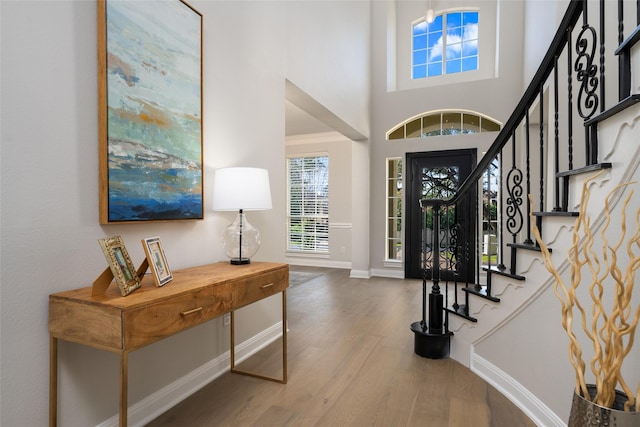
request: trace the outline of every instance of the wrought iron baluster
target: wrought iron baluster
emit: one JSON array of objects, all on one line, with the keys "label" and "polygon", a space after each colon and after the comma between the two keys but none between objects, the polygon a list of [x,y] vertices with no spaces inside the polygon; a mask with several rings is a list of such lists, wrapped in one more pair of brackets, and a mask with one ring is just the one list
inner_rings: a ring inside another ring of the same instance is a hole
[{"label": "wrought iron baluster", "polygon": [[[597,42],[597,35],[595,29],[588,25],[588,16],[587,1],[583,0],[583,24],[576,41],[576,52],[577,56],[574,66],[577,81],[581,84],[578,92],[577,109],[581,117],[586,121],[592,117],[598,108],[600,101],[596,92],[599,86],[598,73],[598,66],[594,63],[595,53]],[[593,164],[597,156],[596,141],[596,136],[590,126],[585,126],[585,145],[586,161],[587,165]]]},{"label": "wrought iron baluster", "polygon": [[605,7],[604,0],[600,0],[599,5],[600,12],[599,13],[599,32],[600,36],[599,51],[600,55],[599,59],[600,71],[599,83],[600,91],[600,112],[604,112],[606,100],[605,93],[606,86],[605,85]]},{"label": "wrought iron baluster", "polygon": [[[631,91],[631,73],[630,52],[626,50],[618,54],[618,80],[619,84],[618,99],[620,101],[629,96]],[[618,46],[620,46],[624,39],[624,5],[623,0],[618,0],[617,5],[618,19],[617,38]]]},{"label": "wrought iron baluster", "polygon": [[437,204],[433,206],[433,216],[432,220],[434,233],[433,234],[433,246],[432,283],[433,283],[431,292],[429,296],[429,318],[428,329],[430,334],[437,334],[442,333],[443,317],[443,297],[441,293],[439,284],[440,280],[440,260],[441,256],[440,249],[440,222],[441,206]]},{"label": "wrought iron baluster", "polygon": [[[455,300],[454,305],[457,303],[457,297],[460,273],[460,271],[462,264],[465,260],[462,253],[460,251],[458,245],[458,236],[462,236],[464,234],[459,232],[460,225],[456,221],[450,228],[449,240],[450,260],[452,267],[451,269],[453,274]],[[449,307],[448,298],[448,287],[445,296],[445,307]],[[449,328],[446,325],[448,316],[445,319],[445,328]],[[458,306],[453,308],[457,310]]]},{"label": "wrought iron baluster", "polygon": [[498,269],[503,270],[507,269],[504,263],[503,249],[504,244],[504,237],[503,228],[502,213],[504,210],[503,194],[502,190],[503,186],[503,178],[502,180],[503,172],[503,150],[501,150],[498,156],[498,204],[497,215],[499,227],[498,238],[497,254],[499,257],[499,263],[497,266]]},{"label": "wrought iron baluster", "polygon": [[[486,239],[486,247],[482,255],[486,252],[488,257],[487,262],[487,268],[491,269],[492,264],[491,255],[491,247],[490,243],[491,239],[492,217],[491,212],[492,211],[491,206],[492,186],[491,177],[491,167],[486,168],[486,190],[483,196],[483,205],[483,216],[486,220],[486,228],[487,236],[484,235],[484,229],[482,233],[483,237],[482,245],[484,247]],[[476,284],[480,282],[477,280]]]},{"label": "wrought iron baluster", "polygon": [[[512,134],[512,166],[507,176],[507,189],[508,195],[506,203],[506,222],[507,230],[512,236],[512,242],[517,243],[517,234],[521,231],[524,218],[521,208],[523,202],[522,193],[523,193],[522,182],[523,175],[521,170],[517,168],[516,161],[516,140],[515,131]],[[516,249],[511,247],[510,273],[514,274],[516,269]]]},{"label": "wrought iron baluster", "polygon": [[[573,84],[572,61],[572,49],[568,48],[567,51],[567,84],[568,94],[567,93],[568,106],[568,169],[573,170]],[[573,30],[572,26],[567,32],[567,46],[572,46],[572,39],[571,35]]]},{"label": "wrought iron baluster", "polygon": [[[544,212],[544,86],[541,82],[539,89],[539,116],[540,120],[539,127],[539,155],[540,153],[539,162],[539,189],[540,193],[539,200],[540,212]],[[538,216],[536,219],[536,226],[542,233],[542,217]]]},{"label": "wrought iron baluster", "polygon": [[516,243],[517,239],[517,235],[521,230],[524,219],[521,208],[523,202],[522,193],[523,195],[522,180],[522,171],[516,167],[516,140],[515,131],[512,134],[512,165],[511,169],[507,175],[507,191],[508,195],[506,203],[506,222],[507,230],[512,236],[512,242]]},{"label": "wrought iron baluster", "polygon": [[555,204],[552,211],[558,212],[562,210],[560,206],[560,179],[557,175],[559,171],[559,108],[558,85],[558,57],[557,54],[554,58],[554,67],[553,71],[554,83],[554,153],[554,196]]},{"label": "wrought iron baluster", "polygon": [[[526,170],[526,191],[527,195],[531,194],[530,171],[530,129],[529,110],[527,109],[525,116],[525,148]],[[526,224],[527,230],[527,236],[523,244],[533,245],[534,243],[531,237],[531,223],[530,218],[528,214],[531,210],[531,202],[528,196],[526,200],[527,206]]]}]

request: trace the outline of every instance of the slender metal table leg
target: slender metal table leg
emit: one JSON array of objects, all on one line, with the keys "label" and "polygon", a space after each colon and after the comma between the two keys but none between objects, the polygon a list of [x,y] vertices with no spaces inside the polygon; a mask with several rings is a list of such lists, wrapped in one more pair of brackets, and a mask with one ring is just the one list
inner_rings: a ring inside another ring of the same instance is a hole
[{"label": "slender metal table leg", "polygon": [[283,368],[282,379],[262,375],[236,369],[235,364],[235,320],[234,311],[230,312],[231,327],[230,334],[230,371],[234,373],[240,374],[276,382],[286,384],[288,380],[287,369],[287,329],[286,306],[286,289],[282,291],[282,325],[283,331],[282,340],[283,362]]},{"label": "slender metal table leg", "polygon": [[120,367],[120,404],[119,423],[120,427],[127,427],[128,405],[128,352],[125,351],[121,352]]},{"label": "slender metal table leg", "polygon": [[49,399],[49,427],[57,427],[57,397],[58,351],[58,339],[50,335],[50,376]]},{"label": "slender metal table leg", "polygon": [[287,357],[287,330],[288,326],[287,321],[286,293],[286,289],[282,291],[282,325],[283,331],[282,340],[283,362],[283,378],[282,383],[286,384],[288,380]]}]

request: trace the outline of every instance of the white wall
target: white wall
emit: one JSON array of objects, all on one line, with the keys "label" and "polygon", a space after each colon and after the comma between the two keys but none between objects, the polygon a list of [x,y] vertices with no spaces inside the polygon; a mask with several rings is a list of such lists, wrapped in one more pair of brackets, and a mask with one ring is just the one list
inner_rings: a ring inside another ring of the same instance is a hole
[{"label": "white wall", "polygon": [[[109,225],[98,225],[98,157],[96,29],[96,2],[76,1],[0,1],[2,53],[1,77],[2,103],[1,187],[0,300],[1,355],[0,360],[1,426],[46,426],[48,415],[48,362],[47,301],[50,293],[89,285],[106,266],[96,239],[109,235],[122,235],[135,264],[144,258],[140,238],[160,235],[171,268],[177,269],[226,259],[220,243],[221,230],[233,219],[233,214],[212,212],[209,194],[213,169],[234,165],[265,167],[270,171],[274,210],[252,213],[251,222],[261,230],[263,245],[254,259],[284,261],[285,199],[284,87],[287,74],[346,122],[368,134],[368,2],[358,2],[190,1],[204,16],[204,115],[205,220],[192,222]],[[60,343],[59,425],[95,425],[118,413],[118,356],[68,343]],[[130,403],[134,403],[228,351],[228,330],[218,320],[130,354]],[[280,301],[272,299],[246,310],[239,320],[238,340],[244,340],[277,321]],[[305,40],[341,49],[310,49],[304,56]]]}]

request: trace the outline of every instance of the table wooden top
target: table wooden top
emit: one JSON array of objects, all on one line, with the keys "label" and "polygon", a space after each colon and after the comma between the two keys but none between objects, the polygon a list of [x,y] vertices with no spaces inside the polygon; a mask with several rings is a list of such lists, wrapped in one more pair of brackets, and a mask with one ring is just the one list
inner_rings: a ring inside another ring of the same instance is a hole
[{"label": "table wooden top", "polygon": [[288,264],[265,262],[254,262],[244,265],[232,265],[226,262],[205,265],[172,271],[173,279],[162,287],[157,287],[151,275],[146,275],[141,282],[141,287],[126,296],[122,296],[115,282],[111,284],[104,295],[91,296],[92,286],[51,294],[50,299],[72,300],[79,303],[107,306],[126,310],[147,304],[150,300],[157,301],[177,296],[182,293],[190,292],[194,289],[205,286],[222,284],[232,281],[236,281],[283,268],[288,268]]}]

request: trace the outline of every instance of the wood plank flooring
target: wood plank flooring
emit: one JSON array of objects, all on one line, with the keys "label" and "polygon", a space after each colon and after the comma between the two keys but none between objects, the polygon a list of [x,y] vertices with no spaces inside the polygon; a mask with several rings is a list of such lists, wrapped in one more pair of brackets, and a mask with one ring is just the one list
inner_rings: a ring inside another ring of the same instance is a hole
[{"label": "wood plank flooring", "polygon": [[[292,271],[322,271],[323,275],[288,289],[287,296],[289,329],[288,340],[289,383],[285,385],[235,374],[227,373],[148,424],[149,427],[172,426],[462,426],[517,426],[534,427],[534,423],[506,398],[471,371],[451,359],[435,360],[418,357],[413,351],[413,335],[408,326],[420,318],[421,286],[420,281],[379,278],[349,279],[347,270],[292,267]],[[276,376],[281,374],[281,342],[277,341],[242,364],[240,368]]]}]

